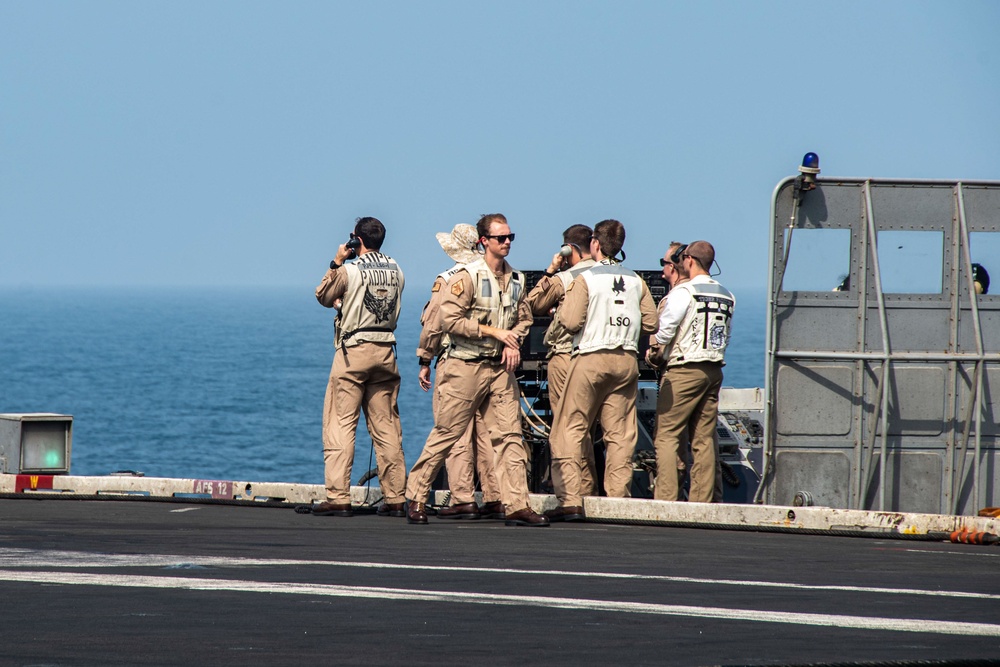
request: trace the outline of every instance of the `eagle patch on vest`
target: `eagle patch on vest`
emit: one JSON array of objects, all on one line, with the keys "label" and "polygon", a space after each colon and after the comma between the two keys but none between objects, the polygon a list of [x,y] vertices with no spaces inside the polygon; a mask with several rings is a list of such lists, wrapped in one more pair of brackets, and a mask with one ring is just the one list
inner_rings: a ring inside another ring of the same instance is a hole
[{"label": "eagle patch on vest", "polygon": [[389,320],[391,315],[394,311],[398,297],[398,291],[391,292],[387,289],[383,287],[376,287],[374,290],[366,286],[363,302],[364,308],[373,314],[378,322],[385,322]]},{"label": "eagle patch on vest", "polygon": [[464,284],[462,280],[457,280],[451,287],[451,293],[455,296],[461,296],[464,291]]}]

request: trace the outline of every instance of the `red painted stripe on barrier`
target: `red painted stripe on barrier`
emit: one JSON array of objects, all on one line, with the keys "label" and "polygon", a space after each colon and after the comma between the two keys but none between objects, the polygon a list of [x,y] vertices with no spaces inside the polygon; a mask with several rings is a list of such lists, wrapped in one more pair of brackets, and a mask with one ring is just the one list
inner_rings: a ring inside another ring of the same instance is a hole
[{"label": "red painted stripe on barrier", "polygon": [[26,490],[49,489],[53,489],[53,475],[27,475],[17,474],[15,481],[15,493],[21,493]]}]

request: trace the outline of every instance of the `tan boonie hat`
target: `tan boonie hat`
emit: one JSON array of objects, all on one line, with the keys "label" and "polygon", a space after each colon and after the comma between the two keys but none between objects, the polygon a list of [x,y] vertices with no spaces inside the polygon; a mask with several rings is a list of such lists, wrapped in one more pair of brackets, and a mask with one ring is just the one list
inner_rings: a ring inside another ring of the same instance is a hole
[{"label": "tan boonie hat", "polygon": [[476,229],[473,225],[461,223],[455,226],[450,234],[443,232],[436,234],[436,239],[448,256],[460,264],[467,264],[477,259],[479,255],[474,249],[478,241],[478,234]]}]

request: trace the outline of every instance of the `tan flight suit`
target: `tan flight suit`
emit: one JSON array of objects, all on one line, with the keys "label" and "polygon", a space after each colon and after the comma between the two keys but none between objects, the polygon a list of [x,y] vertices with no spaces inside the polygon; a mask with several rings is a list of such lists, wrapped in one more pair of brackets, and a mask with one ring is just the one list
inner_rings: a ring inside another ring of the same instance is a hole
[{"label": "tan flight suit", "polygon": [[[316,298],[322,306],[331,307],[339,300],[343,300],[337,329],[335,354],[324,401],[323,426],[324,468],[327,501],[334,503],[351,503],[350,486],[356,434],[360,411],[364,410],[368,430],[374,446],[381,489],[387,503],[403,502],[406,472],[397,400],[401,381],[393,348],[395,327],[403,285],[403,275],[395,261],[380,253],[370,252],[361,256],[353,265],[369,265],[379,278],[365,282],[354,269],[344,266],[329,270],[316,290]],[[381,285],[380,279],[392,284]]]},{"label": "tan flight suit", "polygon": [[[453,446],[445,462],[452,504],[463,504],[475,502],[475,483],[474,472],[478,470],[484,503],[500,501],[500,490],[494,470],[494,452],[489,434],[481,415],[477,412],[463,435]],[[439,308],[442,295],[446,292],[447,281],[462,265],[457,265],[453,269],[443,273],[435,281],[431,291],[431,297],[424,309],[421,318],[422,327],[417,350],[417,358],[429,362],[442,353],[447,341],[442,333]],[[432,408],[436,423],[439,390],[438,385],[446,360],[441,360],[438,365],[432,397]]]},{"label": "tan flight suit", "polygon": [[[502,497],[500,481],[501,475],[495,460],[496,453],[483,413],[477,411],[462,437],[454,443],[445,461],[449,489],[451,493],[451,505],[475,503],[475,472],[479,473],[483,504],[500,501]],[[432,407],[437,423],[438,388],[439,380],[449,360],[443,359],[437,366]]]},{"label": "tan flight suit", "polygon": [[[571,362],[572,334],[564,329],[558,321],[557,312],[565,294],[565,285],[596,262],[591,259],[583,259],[570,269],[551,276],[543,276],[528,295],[527,300],[534,316],[552,316],[552,321],[544,337],[548,347],[547,380],[550,406],[553,417],[552,424],[556,424]],[[551,470],[553,485],[557,496],[561,496],[564,485],[564,466],[578,465],[581,482],[581,495],[588,496],[598,495],[596,465],[592,438],[589,431],[582,444],[582,452],[552,452],[552,441],[550,437]]]},{"label": "tan flight suit", "polygon": [[[418,459],[408,476],[406,497],[412,501],[424,503],[439,468],[455,443],[462,437],[476,413],[482,415],[493,444],[495,470],[501,497],[508,515],[529,507],[527,479],[529,453],[522,437],[520,407],[515,376],[504,369],[501,359],[502,344],[480,334],[480,323],[511,330],[521,337],[527,335],[533,319],[524,298],[523,274],[517,274],[505,261],[503,273],[495,277],[481,260],[469,265],[452,278],[441,292],[440,313],[442,330],[450,339],[443,363],[438,367],[435,390],[437,403],[435,424]],[[483,307],[485,290],[497,290],[497,308],[489,309]]]},{"label": "tan flight suit", "polygon": [[[638,383],[637,353],[639,335],[656,331],[656,309],[645,282],[620,265],[605,260],[575,279],[567,291],[557,316],[564,327],[575,334],[574,347],[558,423],[552,431],[554,449],[565,451],[577,450],[596,419],[600,420],[606,445],[605,492],[609,497],[627,497],[631,495],[632,459],[638,436],[636,406]],[[631,322],[618,345],[611,347],[606,336],[604,342],[588,340],[590,332],[603,326],[603,317],[615,317],[614,312],[639,313],[640,323]],[[592,294],[587,281],[589,272],[606,271],[628,280],[628,290],[620,295],[610,289]],[[579,475],[574,475],[571,467],[565,467],[564,496],[559,498],[561,507],[582,506]]]}]

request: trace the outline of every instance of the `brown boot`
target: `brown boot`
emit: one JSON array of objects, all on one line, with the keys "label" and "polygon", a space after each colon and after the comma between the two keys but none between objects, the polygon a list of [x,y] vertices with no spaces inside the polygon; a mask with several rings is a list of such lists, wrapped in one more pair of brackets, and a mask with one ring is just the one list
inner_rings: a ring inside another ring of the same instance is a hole
[{"label": "brown boot", "polygon": [[484,503],[480,509],[480,517],[483,519],[505,520],[505,509],[501,501],[490,502]]},{"label": "brown boot", "polygon": [[515,512],[506,514],[505,525],[510,526],[547,527],[550,525],[548,518],[542,515],[537,514],[531,508],[526,508]]},{"label": "brown boot", "polygon": [[428,522],[426,511],[424,503],[420,503],[413,501],[407,501],[406,514],[407,522],[411,524],[427,524]]},{"label": "brown boot", "polygon": [[350,503],[334,503],[329,501],[325,501],[312,507],[312,514],[316,516],[334,516],[349,517],[353,516],[353,511]]},{"label": "brown boot", "polygon": [[576,521],[581,521],[585,519],[584,510],[582,506],[571,506],[567,507],[560,507],[544,512],[544,514],[551,522]]},{"label": "brown boot", "polygon": [[401,502],[396,503],[383,503],[377,510],[376,514],[379,516],[398,517],[402,517],[406,516],[405,503]]},{"label": "brown boot", "polygon": [[480,519],[480,511],[475,502],[467,503],[457,504],[437,510],[437,517],[445,519],[461,519],[476,520]]}]

